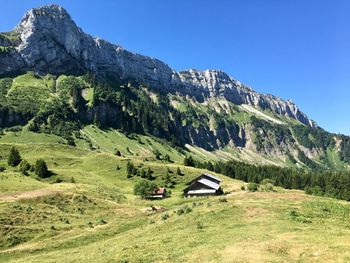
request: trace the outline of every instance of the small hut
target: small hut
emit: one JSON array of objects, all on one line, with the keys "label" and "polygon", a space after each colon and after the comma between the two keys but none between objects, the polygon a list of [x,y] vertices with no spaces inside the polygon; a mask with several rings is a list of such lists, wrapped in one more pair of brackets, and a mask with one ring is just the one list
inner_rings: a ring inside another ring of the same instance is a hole
[{"label": "small hut", "polygon": [[166,188],[158,188],[154,190],[152,196],[152,198],[157,199],[162,199],[166,197]]}]

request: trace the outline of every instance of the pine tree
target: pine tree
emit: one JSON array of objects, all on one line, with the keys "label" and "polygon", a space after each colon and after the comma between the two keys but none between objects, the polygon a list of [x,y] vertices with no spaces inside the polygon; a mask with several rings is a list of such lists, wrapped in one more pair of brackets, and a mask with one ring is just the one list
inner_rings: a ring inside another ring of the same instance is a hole
[{"label": "pine tree", "polygon": [[177,173],[176,171],[177,175],[182,175],[182,173],[179,167],[177,167]]},{"label": "pine tree", "polygon": [[14,147],[12,147],[10,151],[10,153],[8,159],[8,165],[13,166],[11,167],[15,167],[19,165],[22,159],[21,158],[19,151]]},{"label": "pine tree", "polygon": [[36,175],[37,175],[41,178],[45,178],[49,176],[49,173],[48,168],[46,162],[42,159],[38,159],[36,162],[35,166],[35,170],[34,170]]}]

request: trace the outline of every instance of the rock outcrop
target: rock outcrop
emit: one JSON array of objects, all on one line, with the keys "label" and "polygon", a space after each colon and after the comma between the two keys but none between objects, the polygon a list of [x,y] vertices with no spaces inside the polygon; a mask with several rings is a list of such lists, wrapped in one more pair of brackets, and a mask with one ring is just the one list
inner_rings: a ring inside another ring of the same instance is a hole
[{"label": "rock outcrop", "polygon": [[20,23],[16,26],[14,33],[19,36],[20,41],[5,44],[15,46],[7,52],[0,53],[0,74],[7,74],[19,71],[32,70],[40,74],[83,74],[87,72],[91,72],[97,75],[112,77],[118,80],[126,81],[131,80],[141,84],[146,84],[151,88],[166,92],[177,92],[204,100],[210,97],[223,97],[236,104],[247,104],[265,109],[296,119],[309,126],[316,126],[316,124],[303,114],[293,102],[283,100],[277,97],[258,93],[236,81],[223,72],[215,70],[200,71],[192,70],[180,72],[174,71],[162,61],[130,52],[125,50],[121,47],[84,33],[74,22],[69,15],[62,7],[55,5],[50,5],[31,10],[27,12]]}]

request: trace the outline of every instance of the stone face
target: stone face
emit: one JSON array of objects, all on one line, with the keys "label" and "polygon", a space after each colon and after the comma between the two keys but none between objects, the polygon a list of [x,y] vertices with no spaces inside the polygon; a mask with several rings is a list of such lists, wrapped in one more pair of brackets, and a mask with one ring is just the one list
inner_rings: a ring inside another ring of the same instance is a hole
[{"label": "stone face", "polygon": [[15,29],[15,33],[20,36],[20,40],[11,51],[5,54],[0,54],[0,72],[5,74],[25,70],[33,70],[42,74],[83,74],[89,71],[98,75],[103,75],[126,81],[131,80],[141,84],[145,84],[154,89],[165,92],[178,92],[184,95],[195,96],[200,102],[212,97],[223,97],[236,104],[247,104],[269,110],[296,119],[309,126],[317,125],[300,111],[295,104],[290,101],[286,101],[271,95],[260,94],[234,80],[222,71],[214,70],[201,71],[191,70],[180,72],[176,72],[163,62],[152,58],[127,51],[121,47],[98,38],[94,38],[82,31],[74,22],[69,15],[62,7],[55,5],[50,5],[28,11]]}]

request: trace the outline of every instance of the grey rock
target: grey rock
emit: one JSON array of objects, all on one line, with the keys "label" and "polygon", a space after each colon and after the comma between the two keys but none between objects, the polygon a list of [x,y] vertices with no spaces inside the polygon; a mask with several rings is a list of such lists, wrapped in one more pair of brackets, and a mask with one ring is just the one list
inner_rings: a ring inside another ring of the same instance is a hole
[{"label": "grey rock", "polygon": [[55,5],[49,5],[28,11],[20,23],[16,26],[15,31],[20,37],[20,41],[13,51],[5,55],[0,55],[0,72],[9,73],[20,70],[33,70],[41,74],[82,74],[88,71],[98,75],[102,75],[125,81],[134,81],[140,84],[145,84],[154,89],[164,92],[178,92],[185,95],[193,96],[200,100],[204,100],[211,97],[223,97],[236,104],[248,104],[259,108],[268,109],[276,113],[296,119],[309,126],[316,126],[293,102],[283,100],[277,97],[258,93],[236,81],[222,71],[214,70],[201,71],[191,70],[179,72],[174,71],[166,64],[159,60],[127,51],[118,45],[114,45],[104,40],[85,34],[74,22],[69,15],[62,7]]}]

